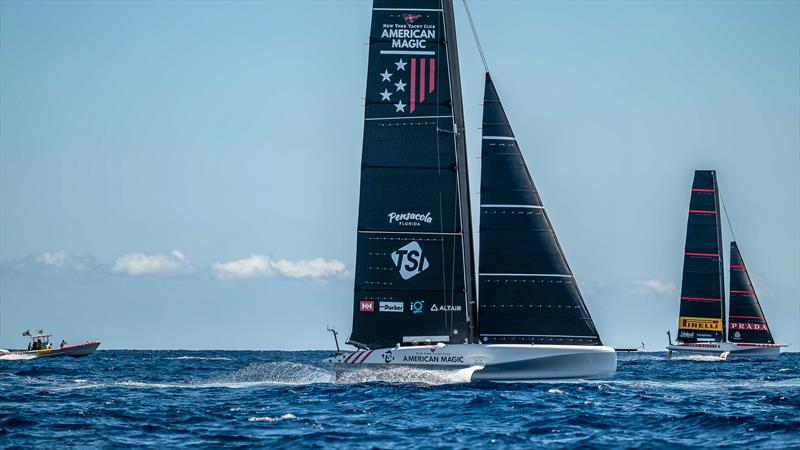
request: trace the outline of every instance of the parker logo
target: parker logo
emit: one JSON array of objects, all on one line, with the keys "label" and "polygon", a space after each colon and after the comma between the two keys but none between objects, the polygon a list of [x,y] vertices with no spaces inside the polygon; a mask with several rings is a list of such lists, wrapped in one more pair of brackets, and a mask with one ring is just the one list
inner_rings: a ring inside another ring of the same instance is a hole
[{"label": "parker logo", "polygon": [[403,13],[402,17],[406,24],[412,24],[422,18],[422,15],[418,14]]},{"label": "parker logo", "polygon": [[404,312],[404,302],[379,302],[379,312]]},{"label": "parker logo", "polygon": [[686,329],[706,331],[722,331],[722,319],[687,317],[680,317],[680,328]]},{"label": "parker logo", "polygon": [[415,240],[397,250],[390,255],[403,280],[407,280],[415,276],[428,268],[429,264],[428,260],[424,256],[420,246]]},{"label": "parker logo", "polygon": [[362,312],[374,312],[375,310],[374,305],[374,301],[362,300],[359,305],[359,311]]},{"label": "parker logo", "polygon": [[459,305],[445,305],[439,306],[435,304],[434,303],[430,309],[431,312],[461,312],[463,308]]},{"label": "parker logo", "polygon": [[407,212],[405,213],[400,213],[392,212],[388,214],[388,220],[390,224],[396,223],[402,226],[421,226],[423,223],[428,224],[432,223],[431,211],[424,214]]}]

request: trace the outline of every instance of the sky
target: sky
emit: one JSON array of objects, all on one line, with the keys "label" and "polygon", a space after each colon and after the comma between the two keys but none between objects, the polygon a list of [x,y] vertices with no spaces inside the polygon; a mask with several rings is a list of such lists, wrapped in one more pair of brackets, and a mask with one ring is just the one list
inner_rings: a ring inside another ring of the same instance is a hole
[{"label": "sky", "polygon": [[[0,348],[22,348],[21,330],[45,328],[70,341],[103,340],[103,348],[246,349],[328,349],[334,346],[325,326],[336,325],[346,339],[351,323],[359,176],[370,2],[150,2],[4,1],[0,3]],[[665,330],[676,328],[689,189],[695,169],[715,169],[735,234],[776,341],[800,350],[800,2],[483,2],[475,0],[470,7],[492,75],[530,169],[604,343],[661,350],[666,343]],[[469,155],[478,156],[484,71],[460,1],[455,4]],[[472,204],[479,204],[480,160],[471,160]]]}]

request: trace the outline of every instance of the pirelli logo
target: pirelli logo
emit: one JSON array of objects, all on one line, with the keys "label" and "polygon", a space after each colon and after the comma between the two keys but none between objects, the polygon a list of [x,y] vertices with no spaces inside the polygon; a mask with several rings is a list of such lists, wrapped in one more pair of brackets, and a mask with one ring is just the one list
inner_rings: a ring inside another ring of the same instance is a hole
[{"label": "pirelli logo", "polygon": [[680,328],[685,329],[708,331],[722,331],[722,319],[687,317],[680,317],[679,324],[680,322]]}]

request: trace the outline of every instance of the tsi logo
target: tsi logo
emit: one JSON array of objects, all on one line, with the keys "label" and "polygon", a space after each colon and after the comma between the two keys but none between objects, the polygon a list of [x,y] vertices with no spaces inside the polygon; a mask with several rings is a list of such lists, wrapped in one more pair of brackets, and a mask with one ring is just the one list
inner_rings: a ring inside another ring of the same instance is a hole
[{"label": "tsi logo", "polygon": [[404,302],[379,302],[379,312],[404,312]]},{"label": "tsi logo", "polygon": [[429,265],[428,259],[423,256],[421,246],[415,241],[412,242],[402,247],[391,254],[391,257],[402,278],[407,280],[427,269]]},{"label": "tsi logo", "polygon": [[394,360],[394,356],[390,349],[389,351],[383,352],[382,356],[384,360],[387,364]]},{"label": "tsi logo", "polygon": [[410,308],[413,314],[417,314],[425,312],[424,311],[424,301],[422,300],[414,300],[416,301],[411,301],[410,306]]}]

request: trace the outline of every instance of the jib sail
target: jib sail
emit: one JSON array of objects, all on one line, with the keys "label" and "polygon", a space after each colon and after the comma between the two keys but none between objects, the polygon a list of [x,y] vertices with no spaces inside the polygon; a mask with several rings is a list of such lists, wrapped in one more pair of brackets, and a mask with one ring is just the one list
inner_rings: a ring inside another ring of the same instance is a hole
[{"label": "jib sail", "polygon": [[767,323],[737,244],[734,240],[731,244],[730,263],[730,274],[728,339],[733,342],[756,343],[764,343],[773,344],[774,341]]},{"label": "jib sail", "polygon": [[474,273],[466,160],[453,12],[451,0],[375,0],[373,7],[369,52],[359,206],[353,330],[348,343],[364,348],[375,348],[414,342],[464,343],[473,341],[470,309],[474,306]]},{"label": "jib sail", "polygon": [[719,200],[716,173],[712,170],[696,170],[694,177],[689,208],[680,300],[680,312],[677,338],[680,342],[689,343],[702,340],[725,341],[725,332],[723,322],[725,317],[724,304],[724,291]]},{"label": "jib sail", "polygon": [[553,229],[519,148],[489,73],[486,78],[483,117],[479,267],[479,287],[480,295],[478,320],[480,341],[485,343],[601,345],[601,341]]}]

